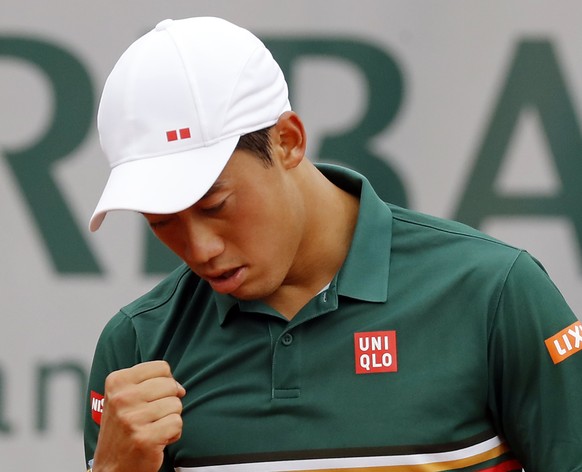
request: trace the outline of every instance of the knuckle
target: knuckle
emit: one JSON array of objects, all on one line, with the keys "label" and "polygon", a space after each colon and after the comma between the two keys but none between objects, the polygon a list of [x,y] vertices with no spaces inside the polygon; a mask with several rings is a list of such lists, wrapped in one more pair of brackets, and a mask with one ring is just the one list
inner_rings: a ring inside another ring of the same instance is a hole
[{"label": "knuckle", "polygon": [[104,404],[104,407],[112,408],[117,410],[126,407],[134,402],[135,396],[131,389],[122,389],[118,390],[114,389],[113,390],[106,392],[106,396]]},{"label": "knuckle", "polygon": [[117,389],[122,382],[122,379],[123,375],[121,371],[115,371],[108,374],[105,380],[105,390],[108,391],[113,391]]},{"label": "knuckle", "polygon": [[152,436],[145,431],[141,430],[142,431],[134,431],[132,437],[133,441],[132,442],[135,449],[147,451],[151,446],[152,441],[151,437]]},{"label": "knuckle", "polygon": [[139,428],[144,422],[143,416],[143,412],[139,409],[131,409],[124,412],[120,417],[120,421],[123,425],[126,431],[136,432]]},{"label": "knuckle", "polygon": [[181,414],[183,410],[183,404],[181,400],[177,397],[173,397],[171,398],[172,402],[172,411],[176,413]]},{"label": "knuckle", "polygon": [[170,424],[173,429],[177,433],[181,434],[181,433],[183,426],[183,420],[181,415],[177,413],[176,413],[169,416]]},{"label": "knuckle", "polygon": [[169,374],[171,373],[171,369],[169,363],[165,360],[158,360],[156,361],[152,361],[153,366],[154,365],[164,373],[162,374]]}]

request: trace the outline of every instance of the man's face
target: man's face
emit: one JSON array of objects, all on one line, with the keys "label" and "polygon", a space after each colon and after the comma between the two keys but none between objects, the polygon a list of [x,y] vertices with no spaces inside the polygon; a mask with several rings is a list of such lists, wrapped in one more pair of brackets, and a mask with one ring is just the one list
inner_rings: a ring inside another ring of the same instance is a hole
[{"label": "man's face", "polygon": [[292,176],[293,170],[285,169],[275,157],[273,167],[266,167],[262,161],[247,151],[236,150],[218,179],[206,195],[190,208],[177,213],[165,215],[144,214],[153,232],[197,274],[210,283],[213,289],[220,293],[227,293],[244,300],[261,299],[270,295],[285,283],[296,283],[295,277],[301,274],[297,257],[304,230],[304,211],[298,193],[298,187]]}]

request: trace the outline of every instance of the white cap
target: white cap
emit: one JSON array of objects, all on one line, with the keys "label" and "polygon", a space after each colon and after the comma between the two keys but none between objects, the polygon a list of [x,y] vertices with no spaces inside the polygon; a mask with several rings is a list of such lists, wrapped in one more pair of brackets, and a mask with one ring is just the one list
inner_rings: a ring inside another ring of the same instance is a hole
[{"label": "white cap", "polygon": [[130,46],[117,63],[106,81],[98,112],[98,127],[102,149],[108,158],[111,169],[110,176],[90,222],[90,231],[97,231],[109,210],[130,210],[149,213],[166,214],[184,210],[199,200],[213,184],[230,158],[241,135],[274,125],[283,112],[290,110],[287,85],[280,68],[262,42],[250,32],[219,18],[202,17],[179,20],[165,20]]}]

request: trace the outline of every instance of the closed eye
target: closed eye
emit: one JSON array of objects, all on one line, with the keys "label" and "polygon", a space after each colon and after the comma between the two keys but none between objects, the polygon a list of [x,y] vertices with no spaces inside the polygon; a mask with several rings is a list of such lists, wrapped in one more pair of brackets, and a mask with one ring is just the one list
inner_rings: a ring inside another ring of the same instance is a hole
[{"label": "closed eye", "polygon": [[172,221],[172,217],[169,215],[154,215],[144,214],[144,218],[145,217],[148,224],[153,231],[158,230],[166,226]]},{"label": "closed eye", "polygon": [[201,210],[206,214],[212,215],[216,214],[222,210],[225,206],[226,202],[226,199],[223,200],[219,202],[219,203],[208,206],[201,207]]},{"label": "closed eye", "polygon": [[157,221],[148,221],[148,223],[151,229],[154,231],[158,230],[162,228],[166,225],[167,225],[169,220],[161,220]]}]

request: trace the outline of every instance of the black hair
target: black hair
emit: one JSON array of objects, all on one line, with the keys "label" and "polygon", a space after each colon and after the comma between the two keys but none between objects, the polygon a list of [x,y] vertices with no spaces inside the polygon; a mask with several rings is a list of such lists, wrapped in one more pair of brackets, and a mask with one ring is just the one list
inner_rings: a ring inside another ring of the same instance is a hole
[{"label": "black hair", "polygon": [[235,150],[245,150],[254,154],[263,161],[264,167],[269,167],[273,165],[271,143],[269,134],[271,127],[267,127],[241,136]]}]

